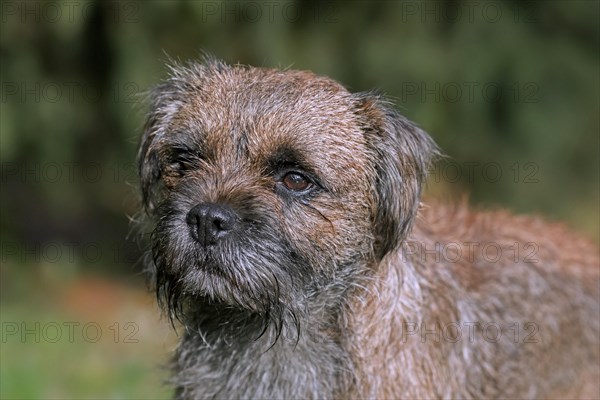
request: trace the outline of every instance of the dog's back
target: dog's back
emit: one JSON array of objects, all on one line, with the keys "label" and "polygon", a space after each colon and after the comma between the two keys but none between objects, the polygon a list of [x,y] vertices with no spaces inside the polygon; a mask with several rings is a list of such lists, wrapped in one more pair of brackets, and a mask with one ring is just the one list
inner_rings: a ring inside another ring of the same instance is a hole
[{"label": "dog's back", "polygon": [[[365,395],[381,398],[415,398],[436,396],[447,398],[600,398],[598,382],[600,358],[599,349],[599,250],[588,241],[570,232],[561,225],[548,223],[537,217],[514,216],[505,211],[487,212],[472,211],[464,204],[454,205],[430,204],[422,208],[411,235],[404,244],[402,255],[394,254],[382,266],[381,286],[370,290],[379,306],[386,304],[386,312],[379,311],[375,314],[379,321],[356,320],[357,335],[367,348],[355,349],[362,355],[355,363],[364,374],[371,377],[378,370],[389,376],[379,381],[370,381],[358,389]],[[387,359],[385,368],[369,364],[373,360]],[[383,340],[373,344],[374,335]],[[401,335],[401,340],[384,340]],[[374,314],[356,312],[362,317]],[[365,302],[366,308],[376,303]]]}]

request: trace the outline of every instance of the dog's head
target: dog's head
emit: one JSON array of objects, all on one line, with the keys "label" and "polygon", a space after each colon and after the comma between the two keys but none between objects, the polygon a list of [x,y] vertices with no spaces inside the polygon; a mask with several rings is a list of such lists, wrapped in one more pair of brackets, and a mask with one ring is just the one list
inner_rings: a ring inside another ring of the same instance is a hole
[{"label": "dog's head", "polygon": [[300,304],[353,266],[373,264],[398,247],[409,230],[417,209],[422,185],[435,145],[425,133],[397,113],[376,94],[352,94],[335,81],[306,72],[226,65],[213,59],[203,63],[172,67],[171,77],[152,92],[152,105],[139,150],[139,169],[144,207],[155,227],[152,236],[152,251],[158,294],[176,311],[184,298],[198,296],[215,303],[267,314]]}]

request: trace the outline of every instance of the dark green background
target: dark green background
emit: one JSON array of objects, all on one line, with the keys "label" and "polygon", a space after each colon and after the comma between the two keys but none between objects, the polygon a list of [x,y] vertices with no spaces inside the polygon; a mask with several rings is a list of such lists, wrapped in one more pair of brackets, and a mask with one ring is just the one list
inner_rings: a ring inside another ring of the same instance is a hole
[{"label": "dark green background", "polygon": [[[166,76],[166,55],[179,60],[196,59],[202,49],[230,62],[312,70],[343,82],[352,92],[378,88],[390,96],[404,114],[429,132],[449,157],[432,171],[430,193],[450,198],[467,191],[473,203],[507,208],[520,213],[538,213],[555,220],[563,220],[595,240],[599,239],[599,2],[591,1],[500,2],[496,1],[436,2],[403,1],[289,2],[169,2],[165,1],[81,2],[3,1],[0,55],[2,88],[0,124],[2,169],[0,217],[2,248],[2,322],[71,319],[65,305],[79,302],[80,298],[61,300],[70,287],[83,285],[82,293],[96,293],[84,284],[92,278],[109,288],[127,281],[126,292],[139,290],[139,249],[129,232],[129,220],[137,211],[136,177],[133,162],[146,107],[143,93]],[[15,341],[13,336],[2,342],[1,397],[93,396],[122,397],[159,396],[160,379],[148,377],[153,365],[139,354],[163,354],[166,350],[153,348],[152,339],[129,349],[129,365],[103,347],[90,347],[88,343],[47,344],[32,352],[29,338]],[[103,359],[101,373],[84,364],[67,375],[59,364],[76,365],[82,356]],[[104,303],[93,296],[84,321],[95,320]],[[151,301],[144,310],[155,313]]]}]

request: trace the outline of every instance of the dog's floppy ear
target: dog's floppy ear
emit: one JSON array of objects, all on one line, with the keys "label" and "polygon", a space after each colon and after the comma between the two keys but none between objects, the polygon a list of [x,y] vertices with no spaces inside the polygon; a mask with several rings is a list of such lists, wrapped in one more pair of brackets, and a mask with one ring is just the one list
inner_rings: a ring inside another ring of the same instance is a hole
[{"label": "dog's floppy ear", "polygon": [[157,149],[158,141],[164,136],[170,120],[180,105],[177,100],[177,88],[171,83],[167,82],[156,87],[150,93],[150,110],[145,123],[142,134],[138,152],[138,173],[140,184],[143,204],[146,212],[152,212],[156,206],[157,200],[160,190],[161,168],[159,156]]},{"label": "dog's floppy ear", "polygon": [[374,230],[376,255],[382,257],[399,246],[410,230],[419,206],[421,191],[427,172],[434,157],[439,154],[435,144],[428,134],[401,115],[382,97],[371,93],[362,93],[357,95],[358,113],[375,168],[375,180],[373,187],[375,202],[372,218]]}]

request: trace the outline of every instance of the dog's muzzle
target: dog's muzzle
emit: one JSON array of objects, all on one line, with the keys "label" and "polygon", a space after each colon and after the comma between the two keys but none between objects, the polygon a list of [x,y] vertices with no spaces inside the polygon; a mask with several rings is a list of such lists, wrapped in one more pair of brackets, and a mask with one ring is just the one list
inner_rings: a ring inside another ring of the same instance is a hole
[{"label": "dog's muzzle", "polygon": [[192,237],[205,247],[217,244],[222,239],[231,233],[236,227],[238,218],[236,212],[229,206],[224,204],[210,203],[200,203],[192,208],[187,214],[186,221],[191,231]]}]

